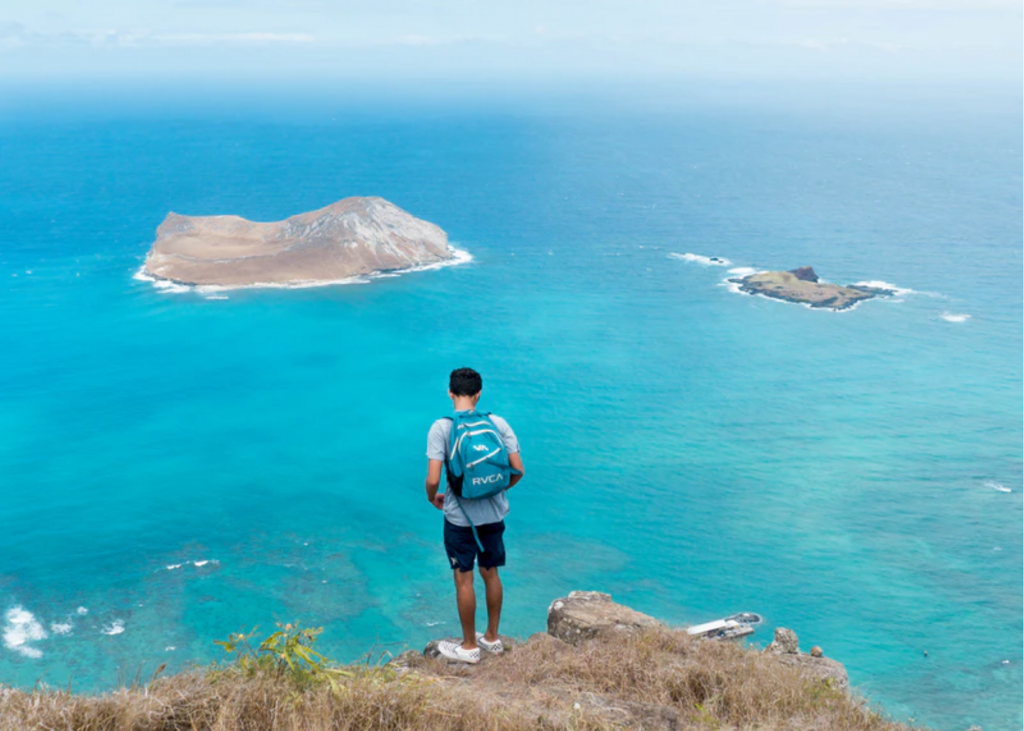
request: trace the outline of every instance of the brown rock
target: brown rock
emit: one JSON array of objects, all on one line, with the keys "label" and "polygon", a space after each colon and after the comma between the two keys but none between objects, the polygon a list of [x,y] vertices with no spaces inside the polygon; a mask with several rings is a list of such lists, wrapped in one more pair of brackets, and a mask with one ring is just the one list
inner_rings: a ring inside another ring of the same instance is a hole
[{"label": "brown rock", "polygon": [[798,668],[806,677],[828,683],[840,690],[847,691],[849,687],[848,677],[845,668],[841,663],[826,657],[815,657],[805,654],[781,654],[778,659],[783,664]]},{"label": "brown rock", "polygon": [[778,654],[795,654],[799,653],[799,645],[797,636],[792,630],[780,627],[775,630],[774,637],[774,641],[765,648],[765,652],[770,652]]},{"label": "brown rock", "polygon": [[790,271],[799,280],[809,282],[818,282],[818,277],[812,267],[808,266],[804,266]]},{"label": "brown rock", "polygon": [[806,677],[828,683],[844,691],[848,690],[849,684],[845,667],[837,661],[824,657],[820,646],[814,646],[809,654],[800,653],[798,637],[792,630],[780,627],[775,630],[775,640],[764,649],[766,653],[777,655],[780,663],[798,668]]},{"label": "brown rock", "polygon": [[612,601],[610,595],[598,592],[574,591],[567,597],[557,599],[549,606],[547,624],[548,634],[572,644],[576,644],[609,633],[632,632],[643,628],[659,626],[659,622],[651,617]]}]

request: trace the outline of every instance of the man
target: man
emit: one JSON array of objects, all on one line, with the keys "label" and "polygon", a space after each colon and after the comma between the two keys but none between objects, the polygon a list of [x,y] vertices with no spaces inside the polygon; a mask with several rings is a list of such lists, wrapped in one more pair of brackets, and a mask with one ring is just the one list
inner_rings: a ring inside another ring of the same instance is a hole
[{"label": "man", "polygon": [[[426,491],[428,499],[436,508],[444,512],[444,545],[454,575],[458,609],[463,635],[463,643],[445,641],[439,644],[439,652],[448,659],[470,663],[479,663],[481,648],[494,654],[502,654],[503,648],[498,632],[503,594],[498,568],[505,565],[504,519],[509,510],[506,491],[491,497],[474,500],[458,499],[449,488],[445,493],[439,492],[442,470],[448,455],[452,425],[451,419],[438,419],[428,433]],[[471,368],[459,368],[450,373],[449,394],[456,412],[474,411],[482,392],[482,377]],[[513,470],[509,483],[509,489],[522,479],[523,467],[517,438],[507,422],[499,416],[489,415],[509,455],[509,465]],[[477,633],[475,627],[476,601],[473,570],[475,559],[479,564],[479,572],[485,585],[488,620],[486,633]],[[476,541],[472,526],[476,527],[480,545]]]}]

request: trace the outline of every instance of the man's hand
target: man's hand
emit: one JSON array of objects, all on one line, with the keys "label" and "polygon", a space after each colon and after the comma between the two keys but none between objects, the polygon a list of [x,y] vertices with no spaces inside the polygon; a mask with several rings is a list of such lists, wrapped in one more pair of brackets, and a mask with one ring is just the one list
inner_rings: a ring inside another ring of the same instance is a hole
[{"label": "man's hand", "polygon": [[431,501],[435,508],[443,511],[444,505],[445,494],[440,492],[435,494]]},{"label": "man's hand", "polygon": [[509,461],[510,467],[519,473],[513,473],[510,478],[509,489],[516,485],[521,480],[525,474],[525,471],[520,452],[509,454]]}]

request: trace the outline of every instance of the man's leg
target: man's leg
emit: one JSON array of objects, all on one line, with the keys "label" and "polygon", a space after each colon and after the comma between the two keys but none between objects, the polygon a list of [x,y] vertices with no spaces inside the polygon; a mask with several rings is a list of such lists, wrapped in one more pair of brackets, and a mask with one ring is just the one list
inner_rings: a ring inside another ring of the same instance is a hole
[{"label": "man's leg", "polygon": [[474,575],[472,570],[463,572],[456,568],[453,572],[456,589],[458,610],[463,633],[463,648],[469,650],[477,648],[475,625],[476,599],[474,589]]},{"label": "man's leg", "polygon": [[[485,569],[482,565],[479,570],[485,584],[488,621],[485,637],[490,643],[497,640],[503,597],[503,589],[497,566]],[[475,596],[474,598],[474,610],[475,608]]]}]

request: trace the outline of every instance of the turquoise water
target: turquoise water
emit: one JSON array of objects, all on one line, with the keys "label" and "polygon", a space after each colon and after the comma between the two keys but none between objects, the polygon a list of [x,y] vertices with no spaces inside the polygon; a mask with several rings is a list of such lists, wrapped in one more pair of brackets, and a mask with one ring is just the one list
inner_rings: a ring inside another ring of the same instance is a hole
[{"label": "turquoise water", "polygon": [[[511,496],[504,630],[523,636],[543,629],[548,602],[573,589],[598,589],[669,622],[695,622],[746,609],[766,616],[759,642],[784,625],[846,664],[856,687],[893,715],[945,728],[1013,729],[1022,726],[1022,181],[1019,107],[924,104],[786,107],[753,97],[641,111],[610,101],[525,113],[521,107],[308,106],[288,113],[211,114],[126,108],[110,113],[76,102],[4,111],[0,126],[0,601],[4,624],[0,680],[26,686],[38,680],[98,690],[161,664],[215,659],[214,638],[277,619],[324,626],[328,654],[351,661],[371,649],[397,651],[458,628],[437,513],[422,497],[428,424],[447,411],[446,374],[468,364],[485,375],[484,405],[509,418],[520,438],[529,475]],[[230,213],[271,221],[351,195],[380,195],[437,224],[474,257],[472,264],[343,287],[228,292],[226,297],[162,292],[133,277],[165,213]],[[737,294],[720,285],[728,270],[671,257],[670,253],[726,257],[737,267],[788,268],[808,264],[832,281],[884,280],[914,291],[836,315]]]}]

